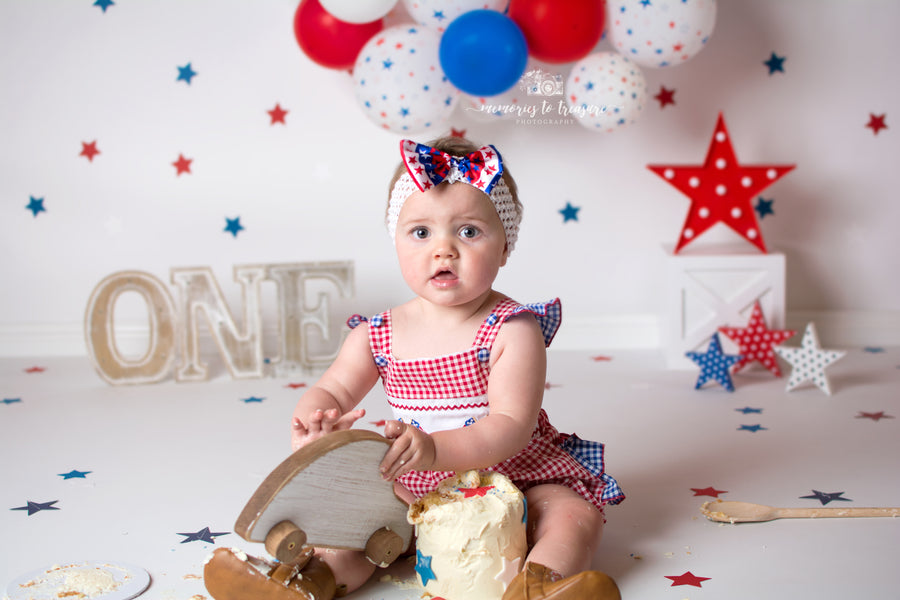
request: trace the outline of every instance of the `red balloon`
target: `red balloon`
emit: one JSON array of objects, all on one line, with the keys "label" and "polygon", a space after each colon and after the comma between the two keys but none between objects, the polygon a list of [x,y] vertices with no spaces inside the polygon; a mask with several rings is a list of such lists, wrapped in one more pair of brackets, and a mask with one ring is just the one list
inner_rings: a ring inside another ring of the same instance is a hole
[{"label": "red balloon", "polygon": [[511,0],[508,11],[508,16],[519,25],[525,36],[530,54],[535,59],[550,63],[565,63],[579,60],[591,52],[602,36],[605,19],[605,0]]},{"label": "red balloon", "polygon": [[368,23],[356,24],[347,23],[336,18],[323,8],[318,0],[302,0],[296,10],[293,23],[295,36],[300,48],[311,60],[324,67],[343,70],[352,68],[359,53],[368,40],[384,28],[382,19]]}]

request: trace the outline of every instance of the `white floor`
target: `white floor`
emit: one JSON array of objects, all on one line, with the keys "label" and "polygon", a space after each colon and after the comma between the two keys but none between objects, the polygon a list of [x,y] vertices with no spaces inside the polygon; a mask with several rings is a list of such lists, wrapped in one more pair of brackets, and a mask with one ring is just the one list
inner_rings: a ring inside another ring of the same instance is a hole
[{"label": "white floor", "polygon": [[[900,506],[900,347],[876,351],[856,349],[827,370],[834,393],[830,398],[812,385],[787,393],[785,381],[763,371],[734,375],[736,392],[730,393],[713,383],[694,391],[698,371],[667,371],[658,353],[609,351],[604,361],[585,353],[551,352],[546,408],[557,428],[607,443],[607,470],[618,478],[629,499],[607,510],[608,526],[594,565],[616,578],[626,599],[883,599],[900,597],[900,519],[782,520],[759,524],[721,525],[703,519],[698,507],[711,496],[697,496],[693,490],[716,489],[720,498],[780,506],[821,507],[813,491],[842,495],[828,506]],[[0,367],[0,499],[0,585],[55,563],[90,560],[136,564],[149,571],[153,581],[143,598],[181,600],[208,596],[201,578],[203,560],[218,546],[237,546],[253,554],[266,554],[261,544],[247,543],[231,531],[236,517],[260,481],[289,452],[288,417],[301,390],[287,385],[311,380],[265,379],[235,382],[222,373],[208,383],[110,387],[95,374],[86,359],[2,359]],[[408,564],[392,568],[394,579],[374,582],[350,598],[415,600],[421,592],[397,582],[414,574]],[[389,417],[386,406],[374,392],[365,402],[371,421]],[[686,572],[703,579],[699,586],[673,585]],[[211,541],[186,541],[206,527],[214,534]],[[50,507],[29,515],[28,502]]]}]

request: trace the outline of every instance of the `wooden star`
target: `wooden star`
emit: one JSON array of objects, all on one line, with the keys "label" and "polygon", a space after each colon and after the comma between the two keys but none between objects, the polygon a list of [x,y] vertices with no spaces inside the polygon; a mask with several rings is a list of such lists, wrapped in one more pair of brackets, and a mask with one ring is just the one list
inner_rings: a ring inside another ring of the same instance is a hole
[{"label": "wooden star", "polygon": [[825,368],[845,356],[846,351],[830,350],[823,350],[820,345],[814,323],[810,322],[807,326],[800,348],[792,348],[783,346],[774,348],[776,353],[791,364],[793,368],[785,391],[790,391],[805,382],[811,381],[825,393],[831,396],[831,388],[825,372]]},{"label": "wooden star", "polygon": [[753,362],[759,362],[777,377],[782,376],[773,347],[781,344],[796,334],[796,330],[770,330],[767,326],[759,302],[756,301],[749,321],[746,327],[739,328],[733,327],[719,327],[718,330],[739,345],[741,358],[734,366],[733,372],[738,372],[745,366]]},{"label": "wooden star", "polygon": [[648,168],[691,199],[691,205],[675,250],[675,254],[718,222],[724,223],[763,252],[767,252],[751,201],[760,192],[792,170],[795,165],[764,165],[746,166],[738,163],[723,117],[720,112],[704,164],[692,166],[674,165],[648,165]]}]

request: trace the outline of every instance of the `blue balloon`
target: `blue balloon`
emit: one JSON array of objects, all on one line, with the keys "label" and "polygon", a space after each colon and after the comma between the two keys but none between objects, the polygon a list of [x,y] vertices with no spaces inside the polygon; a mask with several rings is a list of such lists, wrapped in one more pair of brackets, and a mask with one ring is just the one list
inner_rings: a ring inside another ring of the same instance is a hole
[{"label": "blue balloon", "polygon": [[473,96],[493,96],[504,92],[515,85],[525,71],[528,55],[526,39],[518,25],[507,16],[496,11],[481,9],[465,13],[456,18],[443,33],[439,51],[440,64],[449,81],[458,89]]}]

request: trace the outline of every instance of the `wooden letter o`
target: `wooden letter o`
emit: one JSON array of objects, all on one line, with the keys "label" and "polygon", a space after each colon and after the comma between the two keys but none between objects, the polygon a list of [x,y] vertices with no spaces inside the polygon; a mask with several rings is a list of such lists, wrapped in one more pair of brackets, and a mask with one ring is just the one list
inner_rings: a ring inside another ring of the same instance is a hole
[{"label": "wooden letter o", "polygon": [[[175,357],[175,313],[173,300],[165,286],[159,279],[148,273],[137,271],[122,271],[110,275],[101,281],[92,292],[87,306],[85,318],[85,332],[89,356],[101,377],[111,384],[137,384],[158,382],[166,377],[170,371]],[[114,309],[119,296],[126,291],[135,291],[143,297],[148,306],[150,342],[147,352],[140,358],[128,359],[119,352],[116,343],[114,325]]]}]

